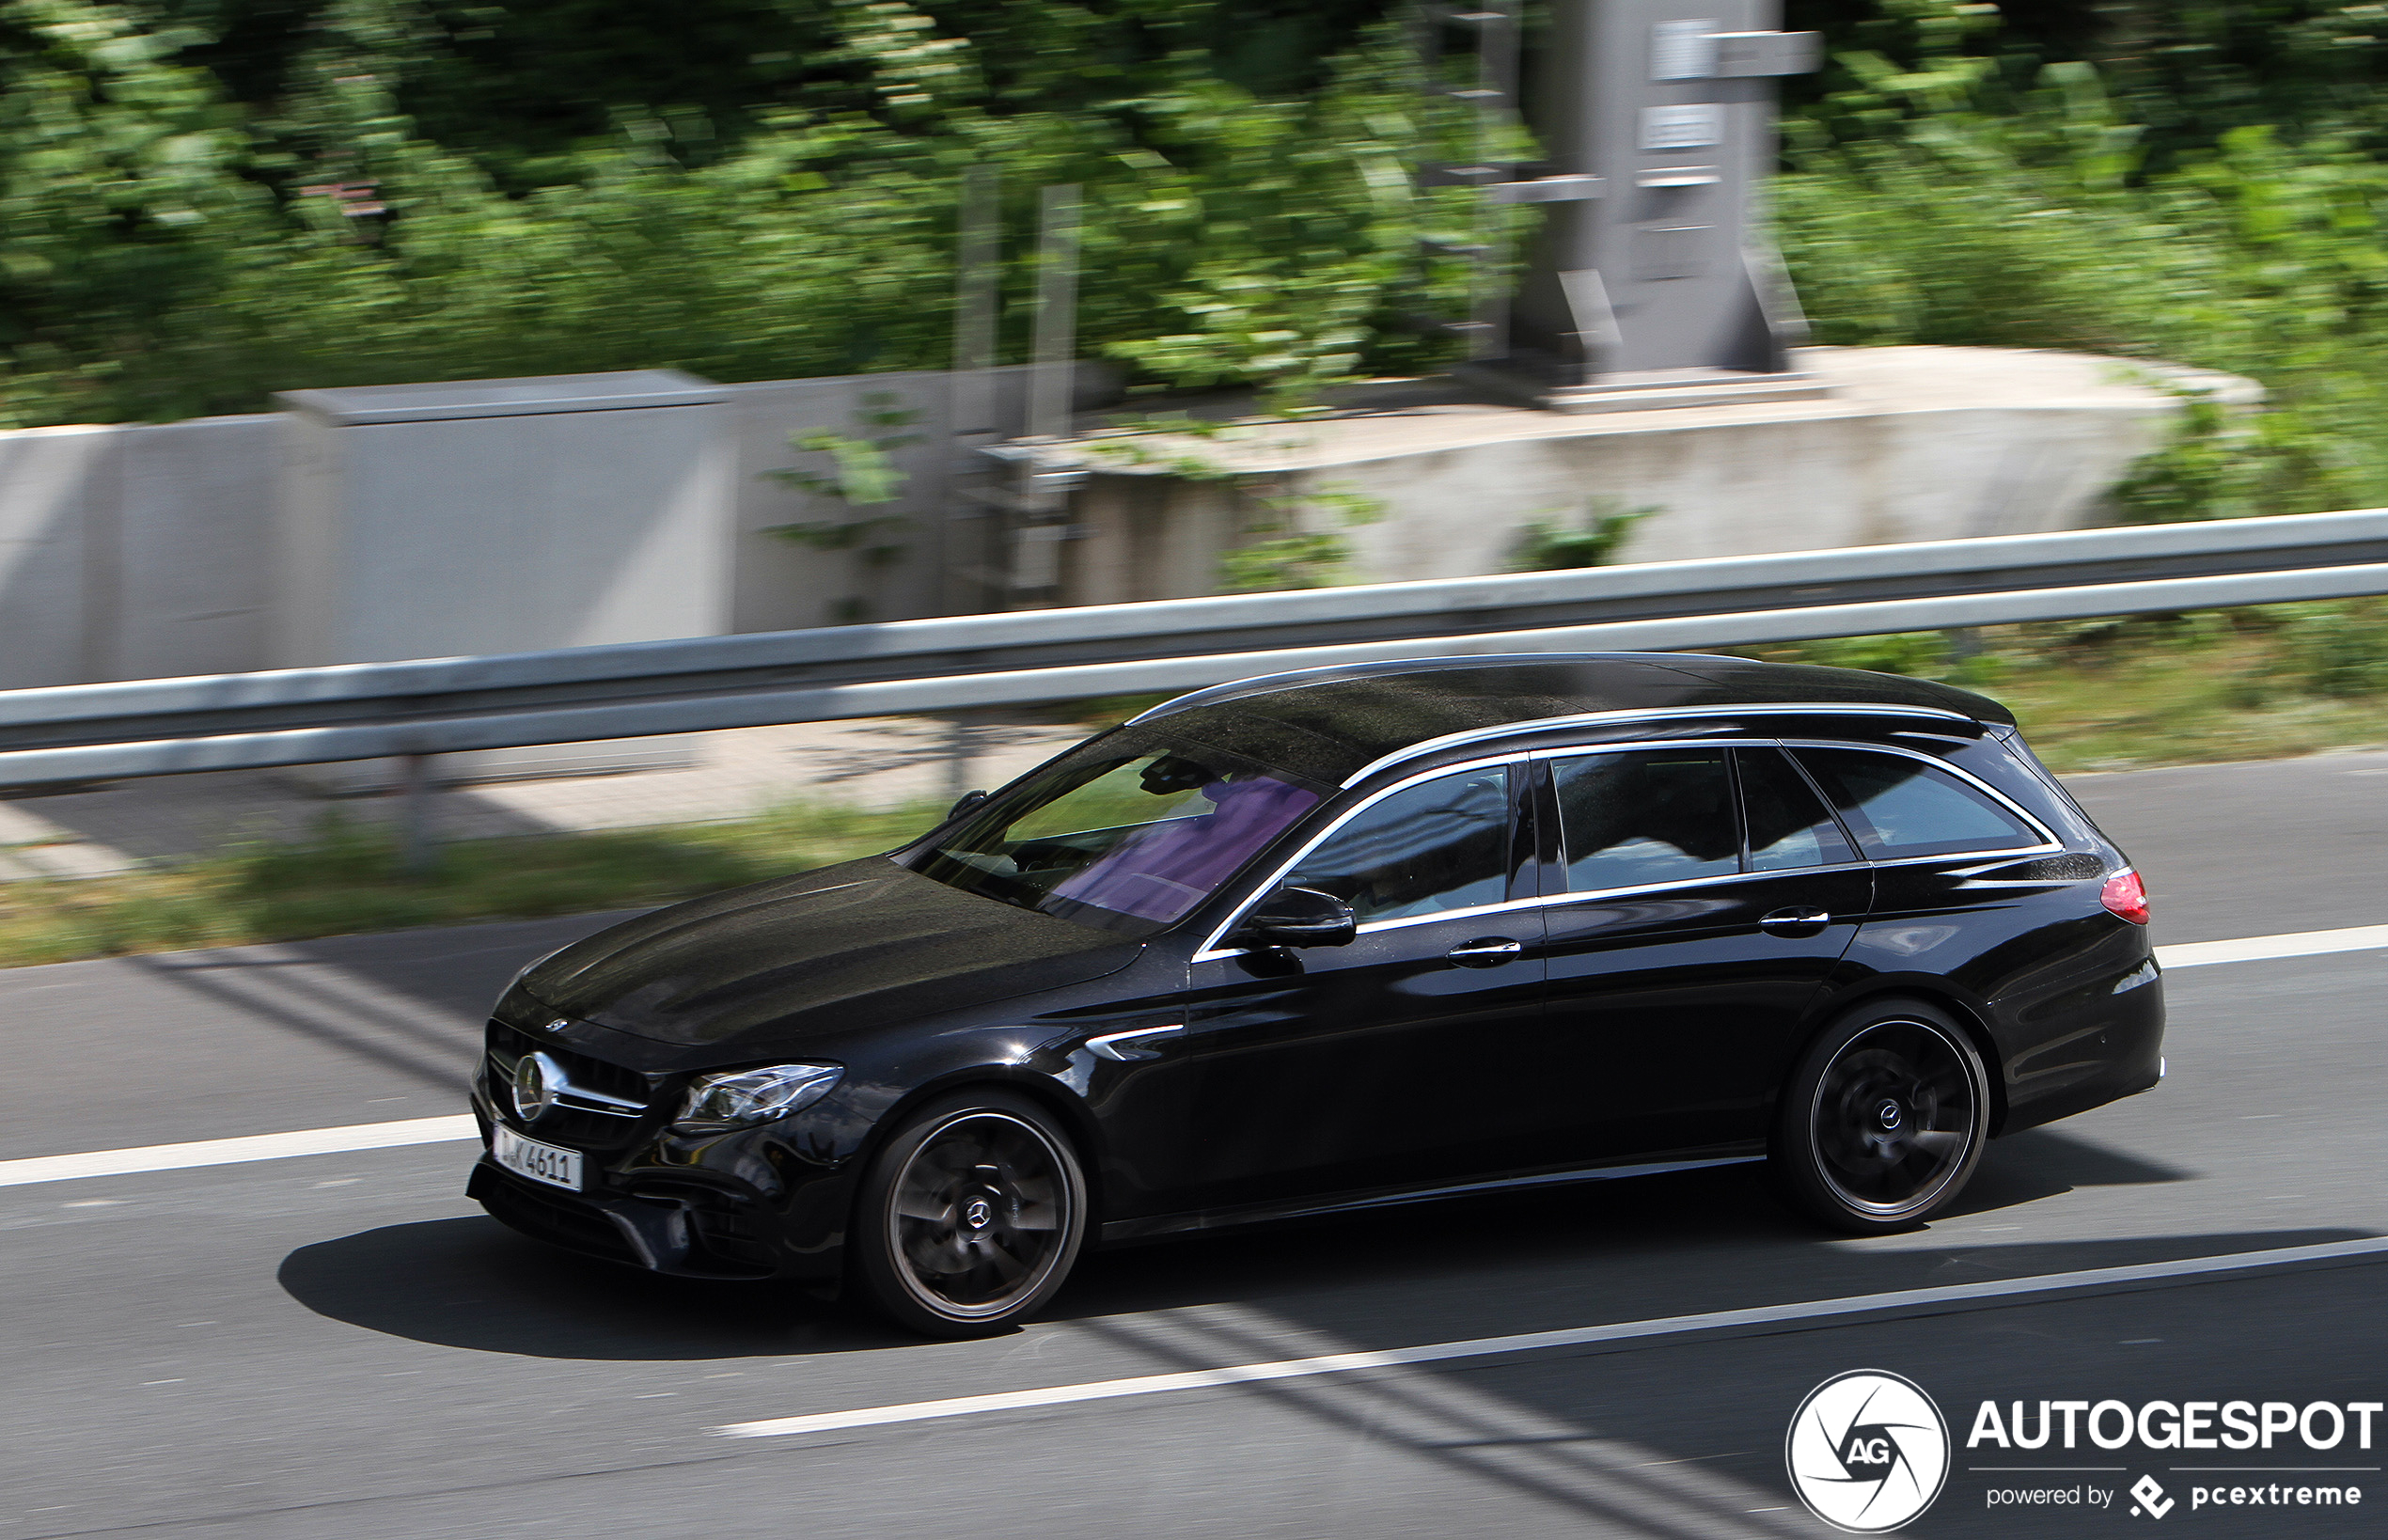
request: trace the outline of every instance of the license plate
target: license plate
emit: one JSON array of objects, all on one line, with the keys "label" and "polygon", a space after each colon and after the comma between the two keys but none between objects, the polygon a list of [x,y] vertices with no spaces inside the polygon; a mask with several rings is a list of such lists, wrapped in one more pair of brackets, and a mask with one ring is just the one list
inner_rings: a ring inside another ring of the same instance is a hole
[{"label": "license plate", "polygon": [[497,1163],[509,1171],[544,1184],[574,1191],[583,1189],[582,1158],[581,1153],[531,1140],[500,1124],[494,1131],[492,1153]]}]

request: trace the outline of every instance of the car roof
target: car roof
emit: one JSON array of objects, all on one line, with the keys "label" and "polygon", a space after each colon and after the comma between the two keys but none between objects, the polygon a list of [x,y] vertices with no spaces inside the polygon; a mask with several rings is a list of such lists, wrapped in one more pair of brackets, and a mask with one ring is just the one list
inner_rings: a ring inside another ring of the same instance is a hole
[{"label": "car roof", "polygon": [[1643,715],[1655,722],[1759,707],[1770,715],[1807,706],[1823,715],[1895,713],[2011,727],[2013,715],[1988,698],[1932,682],[1853,669],[1778,664],[1705,653],[1532,653],[1387,661],[1276,674],[1193,692],[1149,710],[1128,724],[1206,744],[1329,784],[1347,784],[1377,766],[1444,740],[1530,731],[1534,724],[1596,717],[1624,721]]}]

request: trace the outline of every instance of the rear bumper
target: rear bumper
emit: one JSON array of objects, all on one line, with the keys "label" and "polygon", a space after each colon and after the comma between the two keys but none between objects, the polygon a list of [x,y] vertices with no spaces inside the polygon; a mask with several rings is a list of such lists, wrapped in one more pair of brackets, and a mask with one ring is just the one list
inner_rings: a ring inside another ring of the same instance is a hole
[{"label": "rear bumper", "polygon": [[2161,982],[2151,970],[2148,982],[2113,998],[2090,1029],[2077,1033],[2078,1042],[2058,1045],[2059,1049],[2079,1053],[2083,1061],[2076,1065],[2060,1064],[2045,1075],[2040,1087],[2009,1079],[2009,1115],[1999,1132],[2003,1135],[2056,1121],[2156,1087],[2163,1077],[2164,1005]]}]

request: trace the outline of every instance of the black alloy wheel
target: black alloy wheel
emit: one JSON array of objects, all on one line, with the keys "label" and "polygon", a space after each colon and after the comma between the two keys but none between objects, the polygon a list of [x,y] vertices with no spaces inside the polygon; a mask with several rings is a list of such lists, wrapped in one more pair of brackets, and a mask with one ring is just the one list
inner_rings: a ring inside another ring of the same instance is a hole
[{"label": "black alloy wheel", "polygon": [[1003,1330],[1043,1305],[1062,1283],[1082,1245],[1087,1219],[1086,1183],[1069,1137],[1028,1099],[991,1089],[940,1099],[909,1119],[876,1155],[859,1191],[854,1268],[865,1295],[882,1313],[913,1329],[938,1336],[969,1338]]},{"label": "black alloy wheel", "polygon": [[1945,1014],[1918,1001],[1877,1001],[1825,1031],[1792,1076],[1778,1112],[1772,1160],[1779,1184],[1793,1204],[1833,1228],[1856,1234],[1887,1234],[1912,1228],[1954,1202],[1978,1166],[1987,1141],[1990,1093],[1983,1062],[1967,1033]]}]

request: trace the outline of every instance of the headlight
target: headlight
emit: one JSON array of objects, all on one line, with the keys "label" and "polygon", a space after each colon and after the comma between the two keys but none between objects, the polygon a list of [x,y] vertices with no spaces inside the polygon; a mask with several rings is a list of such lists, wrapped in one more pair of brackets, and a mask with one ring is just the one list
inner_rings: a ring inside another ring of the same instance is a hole
[{"label": "headlight", "polygon": [[683,1131],[712,1132],[753,1125],[803,1109],[825,1096],[842,1076],[841,1067],[798,1063],[737,1072],[699,1076],[690,1089],[683,1108],[672,1126]]}]

